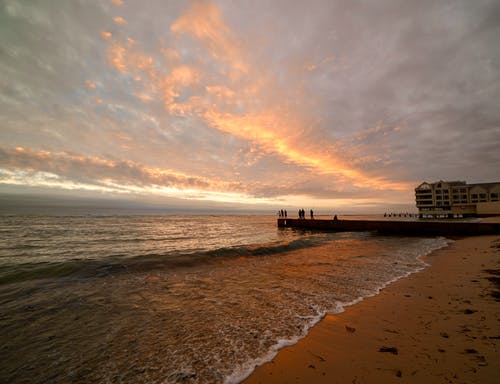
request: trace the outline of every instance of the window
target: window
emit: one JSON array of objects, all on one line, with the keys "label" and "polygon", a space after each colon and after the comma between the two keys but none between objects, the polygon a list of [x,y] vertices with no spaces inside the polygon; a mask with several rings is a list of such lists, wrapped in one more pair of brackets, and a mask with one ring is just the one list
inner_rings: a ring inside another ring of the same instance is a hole
[{"label": "window", "polygon": [[432,200],[417,200],[417,205],[431,205],[433,204]]}]

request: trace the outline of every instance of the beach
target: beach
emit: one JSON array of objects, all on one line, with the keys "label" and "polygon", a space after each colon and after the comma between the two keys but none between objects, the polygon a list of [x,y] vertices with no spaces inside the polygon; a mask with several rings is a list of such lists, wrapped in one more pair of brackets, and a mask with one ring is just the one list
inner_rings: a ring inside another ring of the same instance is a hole
[{"label": "beach", "polygon": [[367,232],[304,231],[277,227],[273,216],[127,216],[0,216],[0,298],[2,335],[0,353],[0,382],[18,383],[27,382],[78,383],[132,382],[137,383],[239,383],[248,378],[248,382],[387,382],[405,380],[440,382],[489,382],[497,376],[498,304],[491,295],[497,265],[499,236],[469,238],[455,241],[442,237],[388,236]]},{"label": "beach", "polygon": [[482,236],[457,239],[447,247],[433,252],[423,259],[430,266],[408,277],[392,283],[376,295],[345,309],[343,313],[327,316],[296,344],[280,350],[273,360],[257,368],[244,383],[423,383],[497,383],[500,376],[500,308],[499,304],[500,236]]},{"label": "beach", "polygon": [[253,372],[255,367],[273,359],[277,351],[302,339],[327,314],[339,313],[353,304],[377,294],[389,284],[425,268],[422,257],[448,245],[449,241],[441,237],[412,237],[384,236],[366,232],[345,232],[303,231],[277,227],[274,216],[211,215],[145,216],[19,216],[0,216],[0,299],[1,315],[0,382],[16,383],[33,381],[59,383],[118,382],[151,383],[239,383]]}]

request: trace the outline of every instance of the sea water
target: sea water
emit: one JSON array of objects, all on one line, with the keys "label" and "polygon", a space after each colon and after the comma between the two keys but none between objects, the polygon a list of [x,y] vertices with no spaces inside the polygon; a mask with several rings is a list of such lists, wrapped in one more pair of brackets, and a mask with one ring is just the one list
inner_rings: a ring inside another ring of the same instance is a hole
[{"label": "sea water", "polygon": [[0,382],[61,383],[237,383],[250,374],[255,366],[271,359],[279,348],[295,342],[326,314],[340,312],[344,308],[376,293],[387,284],[423,268],[422,256],[447,244],[444,238],[388,237],[366,232],[330,233],[276,228],[276,217],[262,215],[118,216],[0,216]]}]

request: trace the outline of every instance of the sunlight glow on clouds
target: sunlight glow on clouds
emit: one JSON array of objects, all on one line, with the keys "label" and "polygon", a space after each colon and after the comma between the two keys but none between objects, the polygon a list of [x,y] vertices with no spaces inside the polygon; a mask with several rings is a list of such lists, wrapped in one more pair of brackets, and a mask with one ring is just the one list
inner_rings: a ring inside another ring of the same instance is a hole
[{"label": "sunlight glow on clouds", "polygon": [[305,204],[324,207],[347,206],[373,207],[396,203],[413,205],[413,188],[423,180],[452,179],[491,181],[499,177],[500,113],[495,102],[500,96],[500,54],[497,44],[499,25],[491,18],[500,8],[493,0],[475,4],[461,0],[436,3],[351,2],[318,0],[307,2],[256,2],[153,0],[143,3],[118,0],[30,3],[7,0],[0,7],[0,112],[0,185],[43,185],[74,190],[79,189],[256,204]]},{"label": "sunlight glow on clouds", "polygon": [[73,170],[80,170],[79,176],[82,180],[99,183],[113,182],[117,184],[128,185],[126,184],[137,185],[166,187],[173,186],[180,188],[189,188],[193,187],[207,189],[229,189],[237,187],[236,183],[229,184],[222,181],[212,180],[192,176],[169,170],[146,167],[131,161],[122,160],[118,161],[110,160],[97,157],[89,157],[62,152],[36,151],[18,146],[14,151],[1,151],[1,158],[0,165],[17,169],[36,170],[69,178],[74,177]]},{"label": "sunlight glow on clouds", "polygon": [[[145,195],[156,194],[187,199],[206,200],[221,202],[262,204],[276,202],[272,199],[256,198],[245,194],[241,186],[236,183],[229,184],[223,181],[201,179],[172,171],[148,168],[132,162],[112,161],[95,157],[90,158],[64,153],[53,153],[46,151],[35,152],[18,146],[15,150],[7,152],[0,151],[1,158],[0,165],[0,184],[28,185],[32,186],[55,187],[73,190],[78,189],[90,191],[100,191],[118,193],[132,193]],[[73,179],[73,169],[85,170],[78,181]],[[7,169],[12,167],[15,171]]]},{"label": "sunlight glow on clouds", "polygon": [[121,25],[126,24],[126,20],[124,18],[117,16],[118,17],[114,17],[113,19],[115,22],[116,23]]},{"label": "sunlight glow on clouds", "polygon": [[[259,77],[266,75],[262,68],[250,68],[244,61],[243,50],[238,46],[236,38],[222,20],[219,9],[213,3],[196,3],[170,27],[174,33],[184,32],[192,35],[213,60],[214,65],[222,63],[222,74],[229,72],[228,79],[222,79],[193,67],[180,64],[164,75],[156,70],[152,58],[124,47],[113,41],[109,51],[109,61],[119,72],[140,71],[147,75],[151,83],[143,86],[148,90],[160,90],[163,103],[169,113],[180,116],[191,114],[201,119],[211,127],[241,138],[254,141],[261,145],[264,150],[275,150],[288,161],[311,168],[323,174],[332,174],[347,178],[349,182],[357,186],[366,186],[375,188],[408,189],[408,184],[389,182],[383,180],[380,176],[376,178],[369,177],[332,154],[326,154],[324,149],[318,145],[308,145],[309,151],[305,151],[301,148],[302,142],[309,139],[296,134],[300,130],[292,113],[286,106],[276,105],[273,110],[266,106],[257,104],[257,108],[248,108],[256,103],[250,99],[264,99],[262,104],[270,104],[265,95],[277,84],[269,83],[259,89]],[[192,96],[180,101],[181,93],[186,90],[196,90]],[[148,99],[147,92],[140,94],[139,98],[144,101]],[[210,81],[226,81],[226,84],[211,84]],[[175,54],[176,61],[182,61],[180,54]],[[199,83],[206,85],[198,89]]]}]

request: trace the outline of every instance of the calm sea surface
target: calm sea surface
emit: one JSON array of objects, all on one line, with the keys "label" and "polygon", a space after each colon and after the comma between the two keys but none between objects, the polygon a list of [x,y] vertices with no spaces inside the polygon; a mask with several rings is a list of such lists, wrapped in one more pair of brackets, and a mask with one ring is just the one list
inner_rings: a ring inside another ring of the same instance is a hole
[{"label": "calm sea surface", "polygon": [[322,233],[277,228],[275,216],[88,216],[74,217],[36,216],[0,216],[0,383],[210,383],[237,382],[247,376],[255,365],[271,359],[280,347],[294,342],[306,334],[308,329],[326,314],[339,312],[346,306],[376,293],[387,284],[424,267],[421,256],[446,245],[444,238],[385,237],[367,233]]}]

